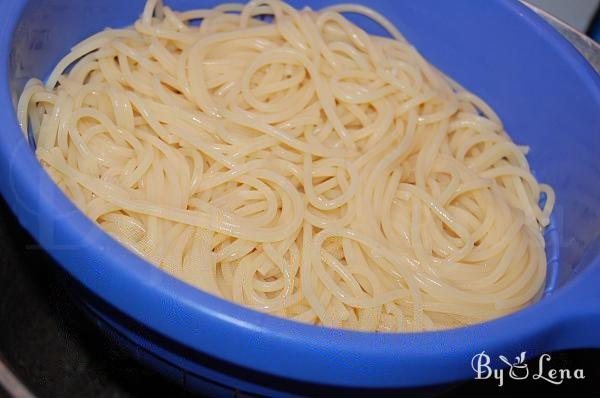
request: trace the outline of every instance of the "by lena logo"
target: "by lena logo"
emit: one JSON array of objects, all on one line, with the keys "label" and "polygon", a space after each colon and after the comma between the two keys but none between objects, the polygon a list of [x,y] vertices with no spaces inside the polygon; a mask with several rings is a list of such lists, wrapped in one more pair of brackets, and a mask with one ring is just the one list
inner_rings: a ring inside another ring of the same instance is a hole
[{"label": "by lena logo", "polygon": [[515,363],[510,363],[508,359],[504,355],[500,355],[499,359],[507,365],[509,366],[509,375],[512,379],[519,380],[526,379],[529,374],[528,366],[525,362],[525,356],[526,352],[524,351],[520,353],[520,355],[515,357]]},{"label": "by lena logo", "polygon": [[558,369],[550,367],[551,356],[548,354],[543,354],[539,357],[537,369],[531,371],[531,375],[526,359],[526,352],[524,351],[515,357],[514,362],[509,360],[503,355],[498,356],[499,360],[509,367],[507,369],[501,368],[493,368],[491,365],[491,357],[483,351],[474,355],[471,361],[471,366],[475,374],[475,379],[488,379],[492,378],[498,381],[498,386],[504,386],[505,372],[508,371],[508,377],[515,380],[523,380],[530,377],[535,380],[542,380],[557,385],[562,384],[565,380],[576,379],[585,379],[583,369],[577,369],[573,370],[567,369]]}]

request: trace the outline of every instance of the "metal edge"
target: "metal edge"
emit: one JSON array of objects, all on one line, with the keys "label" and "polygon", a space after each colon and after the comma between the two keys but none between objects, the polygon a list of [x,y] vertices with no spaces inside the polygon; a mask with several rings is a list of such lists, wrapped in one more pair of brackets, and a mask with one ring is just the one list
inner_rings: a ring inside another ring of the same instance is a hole
[{"label": "metal edge", "polygon": [[8,394],[12,397],[17,398],[36,398],[30,391],[8,367],[0,356],[0,388],[3,387]]}]

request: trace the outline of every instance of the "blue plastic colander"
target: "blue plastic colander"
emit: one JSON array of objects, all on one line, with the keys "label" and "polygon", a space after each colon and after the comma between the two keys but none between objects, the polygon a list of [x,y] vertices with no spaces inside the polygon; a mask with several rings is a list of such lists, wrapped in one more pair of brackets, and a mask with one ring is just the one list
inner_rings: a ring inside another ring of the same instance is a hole
[{"label": "blue plastic colander", "polygon": [[[540,353],[569,348],[600,346],[600,77],[560,35],[527,8],[515,1],[403,1],[381,0],[363,1],[387,16],[430,61],[467,88],[484,98],[499,113],[514,141],[532,146],[529,160],[539,179],[554,186],[558,198],[553,223],[546,233],[550,272],[543,300],[512,315],[478,325],[441,332],[398,334],[362,333],[309,326],[259,313],[204,293],[177,280],[124,249],[79,212],[46,175],[20,131],[15,115],[15,102],[27,78],[45,76],[74,43],[108,26],[129,26],[141,12],[143,0],[0,0],[0,116],[0,189],[19,221],[73,279],[74,290],[99,324],[139,358],[191,388],[227,395],[239,391],[271,395],[316,393],[331,388],[416,388],[472,378],[471,357],[484,350],[494,359],[501,354],[511,358],[523,350],[530,357]],[[198,0],[165,1],[175,9],[210,7],[219,2]],[[296,7],[308,5],[317,10],[330,1],[290,1]],[[361,18],[355,20],[372,33],[381,32],[379,28]]]}]

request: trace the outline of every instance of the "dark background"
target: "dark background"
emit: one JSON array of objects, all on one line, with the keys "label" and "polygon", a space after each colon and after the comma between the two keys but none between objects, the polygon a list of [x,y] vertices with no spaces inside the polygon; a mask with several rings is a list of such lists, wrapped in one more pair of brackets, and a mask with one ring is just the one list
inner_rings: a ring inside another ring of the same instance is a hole
[{"label": "dark background", "polygon": [[[120,349],[73,304],[64,287],[62,272],[19,225],[4,202],[0,200],[0,357],[37,397],[110,397],[119,398],[143,396],[148,397],[191,397],[192,395],[151,370],[141,366]],[[593,396],[600,397],[600,351],[591,349],[553,353],[551,365],[557,368],[584,369],[585,380],[566,380],[559,387],[540,380],[517,381],[508,379],[503,387],[498,387],[496,380],[474,380],[448,388],[440,397],[489,396],[565,396],[574,397]],[[531,359],[530,368],[537,369],[537,359]],[[0,385],[0,396],[6,396]]]}]

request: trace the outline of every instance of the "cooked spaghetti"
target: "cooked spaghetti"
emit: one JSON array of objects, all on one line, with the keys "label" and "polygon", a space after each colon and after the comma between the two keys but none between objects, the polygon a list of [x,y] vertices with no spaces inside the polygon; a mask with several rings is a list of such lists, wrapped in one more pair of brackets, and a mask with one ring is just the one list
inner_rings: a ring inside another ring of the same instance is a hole
[{"label": "cooked spaghetti", "polygon": [[[18,103],[18,118],[25,135],[35,142],[37,157],[55,182],[78,208],[126,247],[171,274],[207,292],[261,311],[307,323],[369,331],[418,331],[453,327],[484,321],[516,310],[537,299],[547,275],[542,228],[548,224],[554,200],[552,189],[533,178],[525,156],[527,148],[513,144],[492,108],[432,67],[383,16],[360,5],[338,5],[320,10],[297,9],[275,0],[222,5],[212,9],[175,12],[158,0],[149,0],[140,19],[130,28],[105,30],[79,43],[59,62],[45,82],[29,80]],[[391,37],[370,36],[342,15],[347,12],[363,14],[382,25]]]}]

